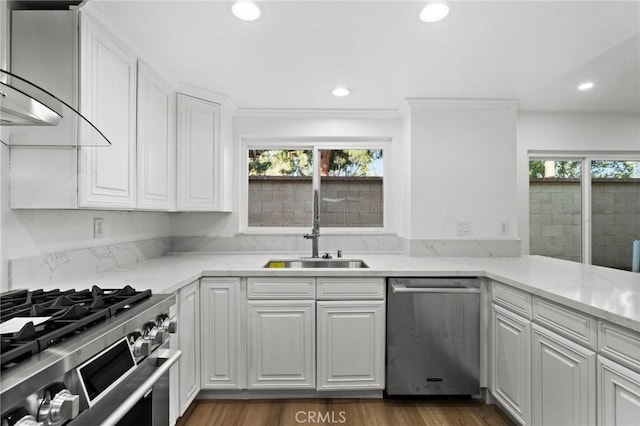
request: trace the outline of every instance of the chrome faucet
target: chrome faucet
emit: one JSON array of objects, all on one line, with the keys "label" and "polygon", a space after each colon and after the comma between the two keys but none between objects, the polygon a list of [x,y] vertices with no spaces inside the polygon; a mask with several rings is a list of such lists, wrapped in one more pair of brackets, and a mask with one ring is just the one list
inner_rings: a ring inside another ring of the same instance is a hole
[{"label": "chrome faucet", "polygon": [[311,234],[304,234],[303,238],[312,240],[312,258],[319,258],[318,249],[318,245],[320,234],[320,214],[319,210],[318,189],[314,190],[313,207],[313,216],[314,214],[313,223],[313,228]]}]

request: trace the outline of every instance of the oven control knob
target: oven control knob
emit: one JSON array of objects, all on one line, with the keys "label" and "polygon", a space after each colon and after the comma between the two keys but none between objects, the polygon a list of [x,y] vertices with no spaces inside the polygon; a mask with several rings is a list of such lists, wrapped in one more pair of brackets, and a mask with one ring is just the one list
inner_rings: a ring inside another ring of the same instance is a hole
[{"label": "oven control knob", "polygon": [[133,345],[133,352],[135,357],[146,357],[151,353],[152,343],[148,340],[144,338],[138,338]]},{"label": "oven control knob", "polygon": [[152,329],[148,331],[147,336],[148,339],[155,344],[162,344],[165,340],[165,332],[162,328],[158,327],[153,327]]},{"label": "oven control knob", "polygon": [[59,422],[73,419],[79,414],[80,402],[79,396],[72,394],[69,390],[65,389],[56,394],[50,403],[49,418],[52,422]]},{"label": "oven control knob", "polygon": [[162,322],[161,326],[169,333],[176,333],[177,329],[177,321],[175,320],[171,320],[167,318]]},{"label": "oven control knob", "polygon": [[142,338],[142,333],[138,331],[133,331],[135,332],[132,332],[127,335],[127,339],[130,346],[133,347],[136,341]]}]

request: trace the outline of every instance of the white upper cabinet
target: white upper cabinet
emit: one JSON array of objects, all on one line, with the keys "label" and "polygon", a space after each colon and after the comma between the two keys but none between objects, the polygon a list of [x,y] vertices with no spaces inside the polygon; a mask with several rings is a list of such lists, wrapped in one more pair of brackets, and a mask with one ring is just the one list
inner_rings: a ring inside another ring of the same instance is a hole
[{"label": "white upper cabinet", "polygon": [[177,100],[177,211],[218,211],[222,209],[221,186],[221,171],[220,126],[223,109],[221,104],[178,93]]},{"label": "white upper cabinet", "polygon": [[136,207],[136,103],[137,57],[90,16],[82,13],[80,23],[80,112],[96,125],[111,142],[112,146],[108,148],[84,147],[79,150],[78,164],[79,170],[78,188],[79,194],[78,207],[129,209]]},{"label": "white upper cabinet", "polygon": [[175,96],[167,82],[142,61],[138,61],[137,134],[137,205],[138,209],[161,210],[171,210],[175,204]]},{"label": "white upper cabinet", "polygon": [[76,11],[25,11],[15,11],[12,38],[16,72],[41,85],[75,107],[105,135],[112,145],[93,147],[97,135],[77,120],[69,119],[58,125],[39,128],[14,126],[10,135],[17,140],[29,140],[34,146],[11,146],[10,208],[65,209],[84,208],[108,210],[114,209],[175,210],[176,176],[176,104],[174,87],[159,69],[153,69],[140,59],[141,54],[109,29],[114,25],[104,24],[91,13]]}]

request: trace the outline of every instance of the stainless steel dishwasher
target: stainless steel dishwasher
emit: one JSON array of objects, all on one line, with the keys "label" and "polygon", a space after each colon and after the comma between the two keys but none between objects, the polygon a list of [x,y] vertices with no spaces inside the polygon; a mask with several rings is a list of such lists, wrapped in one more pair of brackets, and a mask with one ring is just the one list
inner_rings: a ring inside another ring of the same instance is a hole
[{"label": "stainless steel dishwasher", "polygon": [[452,278],[394,278],[388,280],[387,326],[386,394],[391,395],[479,395],[480,351],[479,333],[480,315],[480,282],[476,277]]}]

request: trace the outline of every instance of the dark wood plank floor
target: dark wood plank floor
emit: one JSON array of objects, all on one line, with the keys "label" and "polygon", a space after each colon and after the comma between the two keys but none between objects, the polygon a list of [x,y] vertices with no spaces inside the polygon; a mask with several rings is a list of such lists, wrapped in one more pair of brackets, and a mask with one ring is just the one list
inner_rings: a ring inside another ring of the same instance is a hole
[{"label": "dark wood plank floor", "polygon": [[505,426],[514,424],[496,406],[488,405],[476,400],[416,400],[394,399],[279,399],[277,400],[200,400],[195,402],[178,422],[178,426],[286,426],[319,425],[374,426],[462,425],[478,425]]}]

